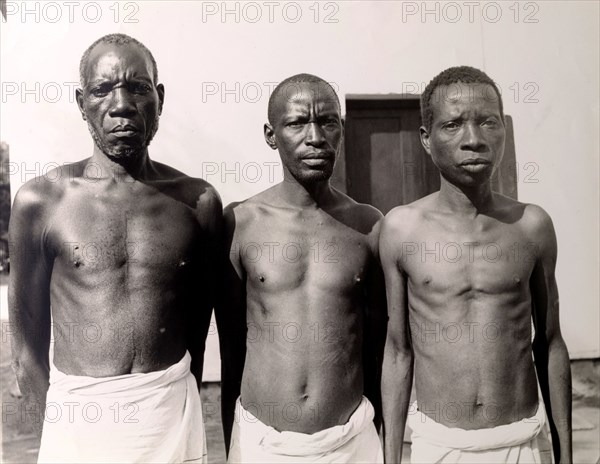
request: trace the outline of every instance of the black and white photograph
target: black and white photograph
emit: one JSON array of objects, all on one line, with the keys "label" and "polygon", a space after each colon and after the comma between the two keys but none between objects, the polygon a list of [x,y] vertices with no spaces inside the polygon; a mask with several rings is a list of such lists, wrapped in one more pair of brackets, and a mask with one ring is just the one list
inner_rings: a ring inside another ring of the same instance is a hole
[{"label": "black and white photograph", "polygon": [[287,1],[113,0],[91,1],[0,1],[0,384],[2,392],[2,463],[131,463],[600,464],[600,3],[594,0],[411,1],[311,0]]}]

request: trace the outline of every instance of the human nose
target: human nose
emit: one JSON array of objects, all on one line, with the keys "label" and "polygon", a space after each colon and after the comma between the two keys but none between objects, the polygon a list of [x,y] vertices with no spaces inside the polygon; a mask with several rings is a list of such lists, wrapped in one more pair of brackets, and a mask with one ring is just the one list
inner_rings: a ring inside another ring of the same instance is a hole
[{"label": "human nose", "polygon": [[321,145],[325,142],[325,138],[323,134],[322,130],[317,123],[313,122],[308,124],[306,139],[306,144],[316,146]]},{"label": "human nose", "polygon": [[461,149],[469,151],[477,152],[486,151],[488,146],[485,139],[482,134],[481,129],[479,125],[472,123],[466,124],[465,129],[461,143]]},{"label": "human nose", "polygon": [[135,113],[136,109],[129,92],[125,87],[118,87],[113,90],[113,101],[110,108],[109,112],[110,116],[114,116],[114,117],[132,114]]}]

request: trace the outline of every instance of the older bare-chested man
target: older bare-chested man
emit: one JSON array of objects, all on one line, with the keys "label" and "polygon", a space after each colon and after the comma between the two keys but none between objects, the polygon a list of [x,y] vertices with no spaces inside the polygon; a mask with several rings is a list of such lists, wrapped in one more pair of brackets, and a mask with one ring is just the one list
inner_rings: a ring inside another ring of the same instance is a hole
[{"label": "older bare-chested man", "polygon": [[[111,34],[93,43],[82,56],[80,71],[82,88],[77,91],[77,103],[94,141],[93,156],[23,185],[16,197],[10,223],[12,269],[9,292],[10,316],[17,332],[13,340],[13,359],[19,385],[45,416],[39,462],[202,462],[207,459],[198,386],[201,382],[204,346],[212,308],[211,293],[212,257],[222,213],[219,196],[210,185],[148,158],[148,145],[155,134],[164,99],[164,86],[158,83],[156,63],[149,50],[137,40],[122,34]],[[54,335],[53,359],[49,359],[51,330]]]},{"label": "older bare-chested man", "polygon": [[385,323],[385,301],[383,280],[377,257],[377,226],[382,214],[371,206],[357,203],[333,188],[329,182],[344,133],[337,95],[325,81],[312,75],[302,74],[284,80],[274,91],[269,102],[268,122],[264,127],[265,140],[270,147],[278,150],[283,164],[284,181],[243,202],[228,206],[224,215],[229,245],[224,307],[217,311],[223,362],[223,421],[227,444],[233,426],[229,456],[230,462],[381,462],[383,457],[373,419],[374,409],[363,393],[377,403],[377,358],[383,347],[382,327]]},{"label": "older bare-chested man", "polygon": [[[393,209],[385,218],[381,229],[380,250],[387,287],[389,322],[382,383],[385,455],[388,463],[400,462],[406,414],[412,431],[412,463],[483,463],[551,462],[551,450],[544,430],[546,403],[556,462],[571,463],[571,401],[569,357],[559,327],[558,296],[554,273],[557,248],[551,217],[538,206],[521,203],[491,191],[491,176],[503,156],[506,132],[501,97],[495,84],[485,73],[470,67],[449,68],[432,80],[421,97],[422,118],[421,141],[441,173],[441,190],[411,204]],[[414,363],[417,402],[408,410]],[[535,337],[532,344],[531,319],[535,325]],[[538,396],[538,378],[542,397]]]}]

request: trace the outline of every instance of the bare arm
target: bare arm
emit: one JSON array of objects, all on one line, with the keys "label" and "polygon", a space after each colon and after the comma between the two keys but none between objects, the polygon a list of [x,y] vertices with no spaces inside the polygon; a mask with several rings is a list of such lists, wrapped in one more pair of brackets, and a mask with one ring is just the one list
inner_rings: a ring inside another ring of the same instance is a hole
[{"label": "bare arm", "polygon": [[8,295],[9,316],[13,331],[11,340],[13,368],[20,388],[24,394],[27,407],[36,412],[34,427],[37,433],[41,433],[47,392],[49,384],[49,352],[51,328],[50,319],[50,281],[52,266],[44,241],[45,228],[43,222],[45,206],[42,193],[34,180],[24,186],[15,198],[9,225],[11,266],[11,271]]},{"label": "bare arm", "polygon": [[218,301],[215,311],[219,335],[221,358],[221,400],[222,420],[226,451],[229,454],[231,434],[234,421],[235,403],[240,394],[242,378],[246,353],[246,307],[245,274],[241,264],[240,253],[241,245],[238,241],[236,231],[236,220],[233,208],[229,206],[225,209],[224,218],[225,242],[221,249],[222,275]]},{"label": "bare arm", "polygon": [[406,284],[406,278],[401,271],[400,263],[401,259],[398,252],[400,236],[387,216],[383,224],[380,239],[380,253],[385,279],[389,320],[384,354],[382,384],[383,412],[383,430],[385,463],[401,463],[404,432],[411,391],[413,375],[413,354],[408,327],[408,310]]},{"label": "bare arm", "polygon": [[189,321],[186,325],[188,332],[188,349],[192,357],[191,370],[195,377],[200,391],[202,381],[205,346],[213,308],[215,304],[216,290],[219,272],[218,270],[219,262],[218,250],[220,246],[222,227],[222,204],[219,196],[215,189],[209,186],[203,189],[196,206],[196,213],[197,219],[202,228],[201,247],[201,264],[197,282],[190,283],[198,288],[199,305],[190,305],[191,312]]},{"label": "bare arm", "polygon": [[379,221],[374,228],[370,238],[373,255],[367,288],[367,312],[365,320],[365,325],[363,345],[363,351],[364,393],[374,406],[375,412],[374,422],[378,431],[381,427],[382,416],[381,393],[381,375],[387,323],[387,313],[384,278],[379,258],[379,233],[381,221]]},{"label": "bare arm", "polygon": [[568,352],[560,331],[558,291],[555,276],[555,267],[557,255],[557,247],[555,234],[551,219],[543,210],[536,208],[536,216],[540,216],[535,232],[540,241],[535,265],[530,282],[533,306],[533,314],[535,326],[535,336],[533,347],[536,368],[551,430],[555,463],[568,464],[572,463],[572,435],[571,376]]}]

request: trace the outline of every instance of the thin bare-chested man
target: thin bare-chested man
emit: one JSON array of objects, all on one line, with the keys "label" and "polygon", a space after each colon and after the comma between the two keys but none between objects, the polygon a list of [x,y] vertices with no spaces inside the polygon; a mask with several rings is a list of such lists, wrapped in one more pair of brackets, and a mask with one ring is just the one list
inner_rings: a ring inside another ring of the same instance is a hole
[{"label": "thin bare-chested man", "polygon": [[382,462],[383,455],[373,421],[374,409],[363,393],[377,403],[377,358],[382,356],[383,335],[375,336],[385,323],[385,301],[383,279],[377,256],[378,223],[382,214],[373,207],[358,203],[331,187],[330,180],[343,135],[343,127],[337,95],[325,81],[312,75],[300,74],[284,80],[274,91],[269,102],[268,122],[264,127],[265,140],[270,147],[278,150],[283,164],[284,181],[243,202],[230,205],[225,210],[228,261],[224,305],[217,311],[223,362],[223,420],[227,446],[233,425],[229,462]]},{"label": "thin bare-chested man", "polygon": [[[393,209],[382,222],[380,250],[386,281],[389,321],[382,383],[385,455],[388,463],[400,462],[407,411],[412,434],[412,463],[551,462],[552,453],[544,430],[546,405],[556,462],[571,463],[571,385],[568,353],[560,332],[555,268],[557,248],[552,222],[546,211],[537,206],[518,202],[491,191],[491,175],[502,159],[506,134],[501,97],[495,84],[486,74],[469,66],[446,69],[429,83],[421,99],[422,116],[421,141],[442,175],[440,190],[411,204]],[[417,402],[408,409],[414,364]],[[531,318],[535,324],[535,338],[532,343]],[[538,397],[538,378],[542,396]]]},{"label": "thin bare-chested man", "polygon": [[[202,462],[207,459],[198,386],[202,378],[204,345],[212,309],[212,256],[222,212],[218,193],[205,181],[189,177],[148,157],[148,146],[157,129],[164,98],[164,86],[158,83],[156,63],[149,50],[137,40],[122,34],[112,34],[95,41],[83,55],[80,68],[82,88],[77,90],[77,103],[94,141],[92,157],[26,183],[16,195],[10,223],[12,269],[9,292],[10,318],[17,331],[13,339],[13,361],[19,385],[45,417],[39,462]],[[54,335],[53,358],[49,358],[51,331]]]}]

